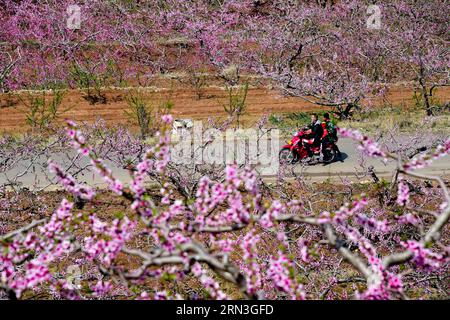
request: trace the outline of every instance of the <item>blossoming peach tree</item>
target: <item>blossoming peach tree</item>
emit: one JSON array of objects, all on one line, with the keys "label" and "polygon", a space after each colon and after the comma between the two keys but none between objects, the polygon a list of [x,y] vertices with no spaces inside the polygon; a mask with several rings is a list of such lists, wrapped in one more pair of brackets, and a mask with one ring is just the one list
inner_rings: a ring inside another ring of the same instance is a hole
[{"label": "blossoming peach tree", "polygon": [[[398,299],[448,295],[448,287],[442,287],[449,274],[448,220],[450,213],[450,196],[445,180],[419,171],[450,152],[449,138],[427,153],[414,149],[412,158],[384,147],[357,131],[340,129],[340,135],[355,140],[364,156],[397,163],[392,183],[377,181],[373,189],[360,192],[348,182],[344,183],[345,192],[333,191],[302,194],[301,184],[290,187],[281,180],[270,186],[253,168],[231,165],[221,168],[175,165],[170,158],[170,132],[172,117],[165,114],[155,143],[142,141],[123,129],[109,132],[101,122],[88,129],[68,120],[65,131],[55,131],[50,137],[26,135],[21,139],[0,137],[0,173],[14,167],[23,159],[26,167],[0,185],[0,295],[15,299],[41,294],[55,298],[86,299],[99,298],[158,299],[238,298],[253,299]],[[0,90],[43,87],[60,82],[79,87],[70,76],[75,68],[79,74],[107,75],[113,62],[116,81],[138,77],[140,72],[165,72],[184,66],[192,56],[201,63],[221,70],[233,64],[271,80],[287,93],[346,112],[384,83],[394,79],[389,74],[393,65],[406,69],[412,67],[425,98],[432,96],[434,86],[446,85],[446,48],[441,24],[429,21],[441,21],[446,8],[442,1],[432,1],[432,10],[419,11],[419,19],[414,18],[419,2],[399,1],[397,5],[383,7],[389,28],[374,31],[364,28],[366,3],[351,0],[322,5],[281,1],[205,1],[123,2],[85,1],[80,6],[83,11],[80,29],[66,29],[67,12],[60,10],[74,1],[26,1],[1,1],[0,18],[5,25],[0,31]],[[19,178],[34,170],[35,165],[45,166],[64,191],[56,194],[63,197],[56,208],[42,196],[20,188]],[[180,47],[177,57],[168,53],[160,39],[171,40],[174,35],[187,36],[190,41]],[[20,192],[26,192],[39,219],[21,219]],[[81,182],[82,174],[92,168],[105,183],[109,192]],[[130,183],[122,182],[108,165],[109,161],[129,172]],[[106,209],[113,203],[122,208],[118,213]],[[66,141],[73,146],[75,156],[65,149]],[[63,160],[54,158],[55,152],[63,152]],[[6,223],[13,219],[18,226],[13,229]],[[397,23],[396,15],[401,16],[405,23]],[[413,40],[399,45],[403,38]],[[398,81],[406,73],[398,72]]]},{"label": "blossoming peach tree", "polygon": [[[124,297],[134,299],[238,298],[259,299],[357,298],[364,299],[407,299],[406,289],[434,277],[445,279],[448,274],[449,247],[444,243],[450,211],[450,197],[447,187],[441,178],[423,174],[416,170],[429,166],[436,159],[450,153],[450,139],[427,154],[422,153],[407,161],[382,149],[376,142],[354,130],[339,129],[339,135],[357,140],[362,154],[385,161],[392,159],[397,162],[396,196],[390,206],[396,214],[388,208],[376,209],[377,195],[360,194],[333,210],[315,209],[309,201],[296,200],[294,191],[289,199],[269,191],[256,171],[232,165],[226,166],[223,178],[215,179],[205,176],[199,179],[193,197],[180,194],[170,180],[170,132],[172,117],[165,114],[162,119],[164,124],[158,134],[156,143],[148,147],[130,171],[131,181],[128,185],[117,179],[86,138],[76,123],[68,120],[65,132],[72,146],[80,156],[87,158],[114,197],[122,200],[129,209],[113,217],[102,218],[95,208],[105,196],[104,192],[79,182],[55,161],[49,159],[48,167],[66,193],[59,205],[49,217],[34,221],[0,236],[0,288],[11,298],[26,298],[30,292],[46,292],[57,298],[83,299]],[[436,183],[426,208],[415,202],[416,189],[421,186],[413,180],[423,180]],[[350,295],[333,289],[346,282],[355,284]],[[69,265],[84,269],[76,277],[68,275],[63,266]],[[198,290],[182,296],[180,286],[195,283]],[[340,270],[345,268],[347,277],[342,279]],[[2,208],[15,203],[2,203]]]},{"label": "blossoming peach tree", "polygon": [[[130,2],[116,1],[112,3],[97,0],[80,2],[47,0],[38,2],[4,0],[0,5],[0,17],[4,26],[0,32],[0,84],[2,91],[25,88],[48,87],[52,84],[67,84],[73,87],[85,86],[76,78],[86,74],[96,75],[107,84],[121,85],[125,82],[140,82],[143,75],[150,76],[155,73],[180,72],[188,65],[202,65],[208,70],[220,71],[234,64],[240,69],[272,80],[274,86],[288,93],[320,105],[333,106],[344,116],[365,98],[381,89],[385,83],[416,80],[421,90],[427,112],[432,115],[432,92],[439,86],[448,85],[448,52],[446,44],[446,2],[433,0],[426,6],[420,2],[405,0],[379,4],[381,26],[376,29],[367,28],[367,10],[373,1],[331,1],[321,5],[315,2],[257,1],[200,1]],[[75,28],[66,27],[72,18],[66,9],[76,4],[80,10],[79,25]]]}]

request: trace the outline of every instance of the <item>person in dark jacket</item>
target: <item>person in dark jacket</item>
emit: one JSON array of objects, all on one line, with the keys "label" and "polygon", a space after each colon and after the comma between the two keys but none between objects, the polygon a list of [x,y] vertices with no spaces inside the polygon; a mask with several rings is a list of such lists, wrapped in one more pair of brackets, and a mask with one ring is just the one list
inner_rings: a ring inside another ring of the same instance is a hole
[{"label": "person in dark jacket", "polygon": [[307,127],[310,129],[306,131],[306,133],[311,135],[312,143],[308,143],[307,142],[306,147],[310,147],[314,154],[316,154],[320,153],[320,145],[323,134],[324,133],[321,121],[318,119],[318,115],[316,114],[312,114],[311,117],[311,124]]}]

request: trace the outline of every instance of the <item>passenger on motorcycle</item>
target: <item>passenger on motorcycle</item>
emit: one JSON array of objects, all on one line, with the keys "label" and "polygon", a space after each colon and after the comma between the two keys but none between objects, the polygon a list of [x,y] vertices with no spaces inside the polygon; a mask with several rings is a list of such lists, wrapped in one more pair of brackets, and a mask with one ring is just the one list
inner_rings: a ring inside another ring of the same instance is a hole
[{"label": "passenger on motorcycle", "polygon": [[334,144],[334,148],[339,158],[340,156],[341,158],[341,153],[336,143],[338,140],[336,127],[333,122],[332,122],[328,113],[323,114],[324,123],[323,121],[324,132],[324,136],[322,138],[322,149],[323,149],[329,144]]}]

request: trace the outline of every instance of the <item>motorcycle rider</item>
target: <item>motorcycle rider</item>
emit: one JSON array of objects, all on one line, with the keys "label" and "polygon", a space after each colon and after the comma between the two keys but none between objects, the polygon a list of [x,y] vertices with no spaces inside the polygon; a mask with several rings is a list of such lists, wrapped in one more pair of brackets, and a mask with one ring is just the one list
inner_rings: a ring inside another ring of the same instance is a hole
[{"label": "motorcycle rider", "polygon": [[331,121],[329,113],[324,113],[323,117],[324,123],[324,130],[326,134],[323,138],[322,141],[322,150],[330,143],[334,145],[334,148],[339,158],[341,158],[341,153],[336,143],[338,140],[336,127],[332,121]]},{"label": "motorcycle rider", "polygon": [[316,155],[320,155],[320,145],[321,139],[324,133],[324,132],[321,121],[319,120],[318,115],[314,113],[314,114],[311,115],[311,123],[308,127],[308,129],[305,133],[308,135],[311,135],[311,139],[307,140],[303,140],[305,141],[305,147],[312,151],[312,153]]}]

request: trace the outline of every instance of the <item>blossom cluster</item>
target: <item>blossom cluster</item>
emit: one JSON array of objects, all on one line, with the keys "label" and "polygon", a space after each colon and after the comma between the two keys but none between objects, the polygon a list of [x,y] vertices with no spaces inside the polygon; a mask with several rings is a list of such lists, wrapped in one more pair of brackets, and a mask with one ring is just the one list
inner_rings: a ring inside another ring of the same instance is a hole
[{"label": "blossom cluster", "polygon": [[97,259],[105,265],[110,265],[125,244],[127,240],[129,240],[136,225],[136,222],[130,220],[126,217],[121,220],[116,219],[109,225],[106,223],[101,221],[94,216],[90,216],[90,227],[93,234],[83,238],[83,250],[86,254],[89,260]]},{"label": "blossom cluster", "polygon": [[262,280],[260,263],[258,261],[257,249],[257,245],[260,240],[260,236],[254,234],[256,233],[252,230],[244,236],[240,245],[243,252],[243,262],[241,263],[241,267],[246,275],[247,283],[247,292],[251,295],[256,294],[258,290],[262,288]]},{"label": "blossom cluster", "polygon": [[432,164],[436,160],[446,155],[450,154],[450,137],[444,143],[436,147],[434,151],[428,154],[420,154],[415,157],[410,161],[403,164],[404,171],[409,171],[424,168]]},{"label": "blossom cluster", "polygon": [[228,299],[224,292],[221,290],[219,285],[215,280],[208,276],[201,266],[200,263],[196,262],[192,267],[191,269],[193,274],[197,277],[213,299],[220,300],[226,300]]},{"label": "blossom cluster", "polygon": [[[151,148],[147,149],[142,160],[136,165],[130,185],[130,189],[134,194],[135,199],[132,205],[132,209],[140,212],[146,216],[151,216],[152,212],[151,210],[152,206],[145,194],[146,189],[145,186],[145,179],[147,175],[154,174],[162,175],[170,160],[170,151],[169,147],[170,141],[170,130],[167,129],[162,132],[157,132],[157,137],[159,137],[159,142]],[[169,125],[173,120],[170,115],[162,115],[163,121],[164,122]],[[164,194],[166,190],[162,187],[161,192],[163,195],[163,202],[167,205],[168,194]]]},{"label": "blossom cluster", "polygon": [[387,162],[387,156],[386,154],[377,143],[368,137],[364,135],[357,130],[348,129],[342,128],[337,128],[338,133],[343,137],[350,138],[359,142],[361,144],[357,147],[365,154],[371,157],[378,157],[382,158],[384,162]]},{"label": "blossom cluster", "polygon": [[58,183],[62,184],[65,190],[81,199],[86,200],[90,200],[94,197],[95,193],[91,187],[84,185],[78,184],[76,180],[69,174],[59,167],[59,165],[49,159],[48,164],[49,171],[55,174],[57,179]]},{"label": "blossom cluster", "polygon": [[[62,256],[71,252],[73,248],[68,231],[69,226],[72,219],[70,211],[74,204],[64,199],[63,200],[48,222],[39,228],[40,234],[32,232],[28,233],[25,238],[14,239],[14,241],[7,245],[0,254],[0,283],[7,283],[9,287],[15,291],[16,295],[20,297],[23,291],[27,289],[34,288],[39,284],[53,280],[49,267],[50,264]],[[16,266],[22,261],[26,261],[23,269]]]},{"label": "blossom cluster", "polygon": [[437,269],[443,265],[447,259],[443,254],[436,253],[425,247],[422,243],[413,240],[409,240],[405,242],[401,242],[401,245],[408,250],[412,252],[413,256],[413,262],[418,266],[428,271],[431,271]]},{"label": "blossom cluster", "polygon": [[284,292],[288,295],[290,300],[304,300],[306,297],[303,287],[293,276],[293,262],[280,251],[277,258],[272,257],[269,262],[269,267],[267,272],[267,276],[279,290]]},{"label": "blossom cluster", "polygon": [[[236,165],[230,165],[225,168],[225,180],[223,183],[219,182],[212,182],[207,176],[200,179],[196,193],[195,208],[196,215],[195,220],[199,227],[210,226],[217,226],[235,224],[248,223],[252,215],[252,212],[257,210],[260,206],[260,194],[258,197],[258,192],[256,175],[248,168],[244,169],[242,172],[238,172]],[[213,215],[209,215],[214,209],[223,204],[227,204],[227,210],[220,211]],[[251,196],[251,201],[247,201],[239,188],[243,187]]]},{"label": "blossom cluster", "polygon": [[409,188],[408,184],[402,179],[400,179],[398,183],[398,191],[397,202],[400,206],[404,206],[409,204],[410,201]]}]

